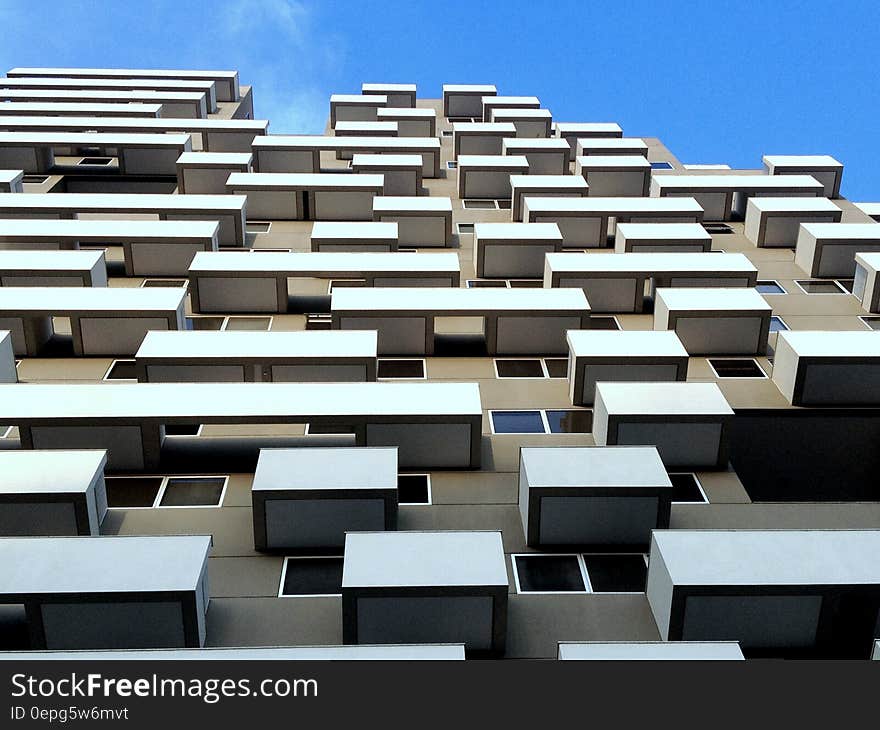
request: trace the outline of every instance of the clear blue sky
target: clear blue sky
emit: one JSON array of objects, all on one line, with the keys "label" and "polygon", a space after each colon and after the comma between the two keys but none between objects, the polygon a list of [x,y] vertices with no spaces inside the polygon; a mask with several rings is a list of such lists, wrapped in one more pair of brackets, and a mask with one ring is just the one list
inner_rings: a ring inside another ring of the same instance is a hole
[{"label": "clear blue sky", "polygon": [[496,83],[501,94],[537,95],[559,121],[618,121],[628,136],[658,136],[682,162],[724,162],[736,167],[760,167],[762,153],[793,154],[828,153],[846,163],[842,192],[852,200],[880,200],[880,140],[877,135],[880,115],[880,1],[703,0],[695,3],[649,0],[523,2],[355,0],[266,0],[48,1],[0,0],[0,65],[4,70],[17,65],[239,68],[243,83],[254,83],[257,116],[271,118],[273,132],[313,132],[322,130],[330,92],[359,92],[361,81],[416,82],[421,96],[437,97],[445,83]]}]

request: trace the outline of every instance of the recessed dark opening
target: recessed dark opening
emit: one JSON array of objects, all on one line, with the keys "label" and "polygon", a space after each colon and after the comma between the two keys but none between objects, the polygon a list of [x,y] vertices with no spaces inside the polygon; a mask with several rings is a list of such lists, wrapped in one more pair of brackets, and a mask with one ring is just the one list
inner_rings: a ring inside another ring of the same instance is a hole
[{"label": "recessed dark opening", "polygon": [[424,360],[414,359],[383,359],[379,358],[377,364],[377,377],[382,378],[412,378],[421,379],[425,377],[424,364]]},{"label": "recessed dark opening", "polygon": [[271,222],[264,222],[252,221],[248,220],[246,224],[246,231],[250,233],[264,233],[269,231],[270,229]]},{"label": "recessed dark opening", "polygon": [[497,199],[497,205],[498,209],[505,210],[510,210],[512,207],[512,201],[509,199]]},{"label": "recessed dark opening", "polygon": [[593,592],[644,592],[646,587],[647,567],[643,554],[633,554],[631,555],[587,555],[583,556],[590,582]]},{"label": "recessed dark opening", "polygon": [[48,180],[48,176],[38,175],[23,175],[22,180],[23,183],[34,184],[43,184]]},{"label": "recessed dark opening", "polygon": [[766,375],[754,359],[709,359],[709,363],[715,371],[719,378],[764,378]]},{"label": "recessed dark opening", "polygon": [[592,428],[593,412],[589,409],[581,410],[547,410],[546,414],[551,433],[591,433]]},{"label": "recessed dark opening", "polygon": [[522,411],[491,411],[490,415],[495,433],[499,434],[512,433],[545,433],[544,424],[539,410],[524,410]]},{"label": "recessed dark opening", "polygon": [[203,331],[209,330],[214,331],[220,330],[223,324],[224,318],[220,317],[207,316],[205,317],[186,317],[186,330]]},{"label": "recessed dark opening", "polygon": [[544,362],[546,366],[548,374],[550,378],[568,378],[568,360],[565,358],[545,358]]},{"label": "recessed dark opening", "polygon": [[342,588],[343,558],[287,558],[286,563],[286,569],[281,593],[285,596],[306,595],[328,595],[341,594]]},{"label": "recessed dark opening", "polygon": [[398,474],[398,500],[400,504],[429,504],[429,477],[425,474]]},{"label": "recessed dark opening", "polygon": [[228,331],[268,331],[272,320],[270,317],[258,317],[232,316],[228,318],[225,329]]},{"label": "recessed dark opening", "polygon": [[671,502],[683,502],[704,503],[706,502],[695,475],[691,473],[670,473],[668,476],[673,486],[671,497]]},{"label": "recessed dark opening", "polygon": [[652,169],[673,169],[672,164],[666,161],[656,161],[650,163]]},{"label": "recessed dark opening", "polygon": [[198,424],[169,424],[165,426],[165,432],[166,436],[197,436],[202,425]]},{"label": "recessed dark opening", "polygon": [[152,507],[162,483],[162,477],[105,477],[108,507],[120,508],[143,507]]},{"label": "recessed dark opening", "polygon": [[757,281],[755,289],[762,294],[786,294],[785,289],[775,281]]},{"label": "recessed dark opening", "polygon": [[105,378],[108,380],[137,380],[137,373],[135,360],[118,360],[114,361]]},{"label": "recessed dark opening", "polygon": [[25,608],[24,604],[0,604],[0,650],[27,650],[31,648],[29,631]]},{"label": "recessed dark opening", "polygon": [[142,285],[145,288],[153,288],[186,287],[188,283],[186,279],[145,279]]},{"label": "recessed dark opening", "polygon": [[615,318],[610,316],[590,316],[590,328],[598,330],[620,330],[620,326]]},{"label": "recessed dark opening", "polygon": [[474,231],[474,223],[458,223],[458,232],[461,234],[472,234]]},{"label": "recessed dark opening", "polygon": [[711,234],[733,234],[733,228],[725,223],[715,222],[705,222],[701,225]]},{"label": "recessed dark opening", "polygon": [[861,318],[864,323],[872,330],[880,330],[880,316],[862,316]]},{"label": "recessed dark opening", "polygon": [[512,288],[542,288],[544,283],[540,280],[510,280],[508,285]]},{"label": "recessed dark opening", "polygon": [[556,556],[552,555],[519,555],[514,558],[516,572],[521,592],[582,592],[586,590],[577,557],[573,555]]},{"label": "recessed dark opening", "polygon": [[159,506],[215,506],[219,504],[225,482],[225,477],[172,477],[167,480],[161,501]]},{"label": "recessed dark opening", "polygon": [[846,294],[845,290],[836,281],[814,280],[797,280],[796,284],[808,294]]},{"label": "recessed dark opening", "polygon": [[78,165],[95,165],[104,166],[109,165],[113,162],[113,158],[107,157],[84,157],[79,161]]},{"label": "recessed dark opening", "polygon": [[504,280],[467,280],[467,288],[507,288],[507,282]]},{"label": "recessed dark opening", "polygon": [[544,372],[540,360],[534,359],[523,359],[521,360],[496,360],[495,363],[499,378],[539,378],[544,377]]}]

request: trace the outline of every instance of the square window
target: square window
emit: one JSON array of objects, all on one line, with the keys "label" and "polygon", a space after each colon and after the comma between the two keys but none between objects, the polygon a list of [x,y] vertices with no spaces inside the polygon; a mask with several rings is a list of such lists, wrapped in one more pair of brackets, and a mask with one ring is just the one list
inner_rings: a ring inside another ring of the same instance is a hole
[{"label": "square window", "polygon": [[508,283],[504,280],[467,280],[466,284],[468,288],[508,288]]},{"label": "square window", "polygon": [[496,359],[495,362],[497,377],[502,378],[544,378],[544,371],[540,360],[536,359],[506,360],[500,360]]},{"label": "square window", "polygon": [[590,328],[597,330],[621,330],[620,326],[616,318],[612,316],[590,316]]},{"label": "square window", "polygon": [[160,507],[212,507],[220,505],[227,481],[227,477],[219,476],[213,477],[168,477],[159,503]]},{"label": "square window", "polygon": [[574,555],[537,555],[517,555],[513,556],[515,574],[519,593],[574,592],[586,592],[586,586],[578,557]]},{"label": "square window", "polygon": [[732,227],[724,223],[716,222],[703,222],[703,226],[708,233],[713,234],[732,234],[733,230]]},{"label": "square window", "polygon": [[447,161],[447,169],[456,169],[457,167],[457,161],[453,161],[449,160],[451,161]]},{"label": "square window", "polygon": [[271,222],[261,221],[252,221],[248,220],[246,224],[246,231],[249,233],[268,233],[271,227]]},{"label": "square window", "polygon": [[142,288],[167,288],[172,287],[176,288],[187,287],[188,283],[187,279],[145,279],[142,283]]},{"label": "square window", "polygon": [[785,331],[789,330],[789,328],[782,318],[776,315],[772,315],[770,319],[769,332],[774,332]]},{"label": "square window", "polygon": [[828,280],[797,280],[796,283],[806,294],[845,294],[846,292],[836,281]]},{"label": "square window", "polygon": [[224,321],[224,317],[207,316],[203,317],[186,317],[186,329],[194,331],[216,331],[222,328]]},{"label": "square window", "polygon": [[715,372],[718,378],[764,378],[767,376],[754,359],[709,359],[709,364]]},{"label": "square window", "polygon": [[496,199],[497,208],[501,210],[510,210],[512,207],[512,201],[509,199]]},{"label": "square window", "polygon": [[671,498],[672,503],[707,503],[708,501],[694,473],[671,473],[668,475],[673,486]]},{"label": "square window", "polygon": [[854,286],[854,279],[840,279],[836,280],[839,285],[845,289],[848,293],[852,294]]},{"label": "square window", "polygon": [[662,169],[666,170],[673,169],[672,164],[666,161],[656,161],[650,163],[652,169]]},{"label": "square window", "polygon": [[198,436],[201,430],[201,424],[169,424],[165,426],[165,432],[166,436]]},{"label": "square window", "polygon": [[163,477],[105,477],[107,503],[109,508],[148,508],[153,506],[163,482]]},{"label": "square window", "polygon": [[398,474],[398,503],[401,505],[431,505],[430,476],[427,474]]},{"label": "square window", "polygon": [[103,380],[137,380],[136,360],[122,359],[120,360],[114,360],[105,375]]},{"label": "square window", "polygon": [[342,589],[343,557],[287,557],[283,566],[279,596],[300,596],[341,595]]},{"label": "square window", "polygon": [[470,199],[465,199],[461,202],[464,209],[496,209],[496,205],[494,200]]},{"label": "square window", "polygon": [[227,318],[224,330],[229,331],[266,331],[270,329],[272,321],[272,317],[231,316]]},{"label": "square window", "polygon": [[545,358],[544,361],[549,378],[568,378],[568,360],[565,358]]},{"label": "square window", "polygon": [[380,358],[377,362],[377,377],[391,379],[425,379],[425,362],[421,359],[384,359]]},{"label": "square window", "polygon": [[863,321],[863,322],[869,329],[874,330],[880,331],[880,316],[863,316],[859,318]]},{"label": "square window", "polygon": [[584,554],[583,559],[593,593],[633,593],[644,592],[646,588],[647,566],[644,554]]},{"label": "square window", "polygon": [[760,294],[785,294],[786,291],[778,282],[770,280],[772,281],[757,281],[755,288]]},{"label": "square window", "polygon": [[457,223],[457,229],[460,234],[473,234],[474,230],[474,223]]},{"label": "square window", "polygon": [[524,410],[522,411],[490,411],[490,416],[493,433],[500,434],[546,433],[540,410]]},{"label": "square window", "polygon": [[566,433],[591,433],[592,425],[593,413],[591,409],[584,409],[580,410],[549,410],[545,411],[548,424],[550,428],[550,432],[555,434]]},{"label": "square window", "polygon": [[509,284],[510,288],[542,288],[544,283],[540,280],[509,280]]}]

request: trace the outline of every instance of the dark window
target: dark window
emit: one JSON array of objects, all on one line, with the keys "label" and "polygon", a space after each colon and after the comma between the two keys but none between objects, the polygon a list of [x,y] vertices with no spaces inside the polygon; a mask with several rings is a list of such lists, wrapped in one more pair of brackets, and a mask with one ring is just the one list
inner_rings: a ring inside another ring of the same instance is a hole
[{"label": "dark window", "polygon": [[854,283],[854,279],[840,279],[836,282],[842,287],[849,293],[853,293]]},{"label": "dark window", "polygon": [[459,234],[472,234],[474,230],[474,223],[458,223],[458,230]]},{"label": "dark window", "polygon": [[107,157],[85,157],[80,160],[78,164],[83,165],[97,165],[104,166],[109,165],[113,162],[113,158]]},{"label": "dark window", "polygon": [[544,283],[540,280],[510,280],[508,285],[512,288],[542,288]]},{"label": "dark window", "polygon": [[306,314],[306,330],[328,330],[332,329],[332,320],[330,315],[324,314]]},{"label": "dark window", "polygon": [[705,503],[706,499],[700,487],[696,477],[693,473],[670,473],[669,478],[673,486],[671,497],[671,502],[678,502]]},{"label": "dark window", "polygon": [[507,288],[507,282],[504,280],[467,280],[467,288]]},{"label": "dark window", "polygon": [[773,315],[770,319],[769,332],[787,331],[789,328],[785,322],[779,316]]},{"label": "dark window", "polygon": [[544,372],[540,360],[534,359],[524,359],[520,360],[494,360],[499,378],[540,378],[544,377]]},{"label": "dark window", "polygon": [[142,285],[145,288],[155,288],[160,287],[164,288],[175,287],[179,288],[182,287],[186,287],[188,283],[186,279],[145,279]]},{"label": "dark window", "polygon": [[846,292],[836,281],[812,280],[799,280],[795,282],[806,294],[845,294]]},{"label": "dark window", "polygon": [[309,435],[338,434],[346,434],[355,433],[355,429],[353,426],[344,424],[317,424],[311,423],[307,425]]},{"label": "dark window", "polygon": [[441,135],[445,137],[449,137],[453,136],[453,131],[451,130],[442,130]]},{"label": "dark window", "polygon": [[521,592],[584,592],[586,589],[577,555],[519,555],[514,557],[515,568]]},{"label": "dark window", "polygon": [[624,554],[622,555],[584,555],[583,557],[590,583],[593,592],[644,592],[646,587],[647,567],[643,554]]},{"label": "dark window", "polygon": [[583,409],[581,410],[547,410],[546,415],[551,433],[591,433],[593,413],[591,409]]},{"label": "dark window", "polygon": [[48,180],[48,176],[38,175],[23,175],[22,180],[23,183],[34,184],[43,184]]},{"label": "dark window", "polygon": [[650,163],[652,169],[663,169],[668,170],[673,168],[672,164],[666,161],[656,161]]},{"label": "dark window", "polygon": [[168,477],[165,488],[159,506],[217,506],[220,502],[226,481],[224,477]]},{"label": "dark window", "polygon": [[166,436],[197,436],[201,427],[201,424],[169,424],[165,426],[165,432]]},{"label": "dark window", "polygon": [[544,361],[548,374],[549,378],[568,378],[568,360],[565,358],[545,358]]},{"label": "dark window", "polygon": [[398,500],[400,504],[430,504],[429,483],[429,476],[426,474],[398,474]]},{"label": "dark window", "polygon": [[764,378],[766,375],[754,359],[709,359],[709,363],[715,371],[719,378]]},{"label": "dark window", "polygon": [[503,434],[508,433],[545,433],[544,424],[539,410],[531,410],[527,411],[489,411],[495,433]]},{"label": "dark window", "polygon": [[860,318],[870,329],[875,330],[880,330],[880,316],[864,316]]},{"label": "dark window", "polygon": [[421,379],[425,377],[424,361],[420,359],[383,359],[379,358],[377,365],[377,377],[382,378],[404,379],[409,378]]},{"label": "dark window", "polygon": [[331,558],[286,558],[285,567],[281,596],[309,595],[334,595],[341,594],[342,582],[343,560],[340,556]]},{"label": "dark window", "polygon": [[590,328],[598,330],[620,330],[619,324],[615,318],[611,316],[590,316]]},{"label": "dark window", "polygon": [[31,647],[29,627],[24,604],[6,603],[0,605],[0,650],[29,650]]},{"label": "dark window", "polygon": [[785,289],[775,281],[757,281],[755,289],[762,294],[786,294]]},{"label": "dark window", "polygon": [[236,330],[259,331],[265,331],[269,329],[271,322],[271,317],[258,317],[230,316],[227,320],[225,328],[228,331]]},{"label": "dark window", "polygon": [[457,167],[457,161],[447,161],[447,168],[450,169],[456,169]]},{"label": "dark window", "polygon": [[496,205],[494,200],[468,199],[462,200],[464,209],[496,209]]},{"label": "dark window", "polygon": [[152,507],[163,482],[162,477],[105,477],[105,482],[108,507],[119,508],[146,507]]},{"label": "dark window", "polygon": [[137,380],[137,374],[135,360],[115,360],[104,378],[108,380]]},{"label": "dark window", "polygon": [[246,231],[249,233],[264,233],[269,231],[270,229],[271,222],[262,222],[252,221],[248,220],[246,224]]},{"label": "dark window", "polygon": [[498,209],[505,210],[510,210],[512,207],[512,201],[509,199],[497,199],[497,205]]},{"label": "dark window", "polygon": [[221,329],[224,321],[223,317],[208,316],[206,317],[190,317],[186,318],[186,330],[200,331],[211,330],[215,331]]},{"label": "dark window", "polygon": [[732,227],[724,223],[716,222],[706,222],[701,225],[711,234],[732,234],[733,231]]}]

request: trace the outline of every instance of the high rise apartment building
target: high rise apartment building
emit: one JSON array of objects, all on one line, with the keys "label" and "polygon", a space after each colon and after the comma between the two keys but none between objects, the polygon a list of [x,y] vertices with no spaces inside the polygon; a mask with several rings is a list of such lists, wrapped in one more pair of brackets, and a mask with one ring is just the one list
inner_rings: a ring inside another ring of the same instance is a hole
[{"label": "high rise apartment building", "polygon": [[628,658],[871,657],[880,629],[880,338],[880,205],[841,198],[843,164],[819,150],[769,150],[754,170],[683,162],[656,137],[635,137],[614,122],[612,108],[589,120],[556,119],[534,90],[450,84],[437,91],[384,82],[331,96],[324,135],[272,134],[269,120],[255,119],[253,90],[235,72],[16,68],[0,80],[0,636],[4,651],[32,651],[35,658],[73,651],[216,658]]}]

